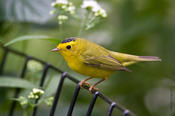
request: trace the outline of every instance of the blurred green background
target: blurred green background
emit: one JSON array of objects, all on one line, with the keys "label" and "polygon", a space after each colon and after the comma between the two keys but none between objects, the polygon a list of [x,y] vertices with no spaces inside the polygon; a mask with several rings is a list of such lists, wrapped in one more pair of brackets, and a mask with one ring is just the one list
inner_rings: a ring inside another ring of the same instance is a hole
[{"label": "blurred green background", "polygon": [[[175,94],[174,90],[175,84],[175,66],[174,62],[175,56],[175,0],[98,0],[98,1],[108,13],[108,17],[91,30],[84,31],[81,37],[85,38],[104,46],[106,48],[115,51],[132,54],[139,55],[157,56],[161,58],[163,62],[147,62],[135,64],[129,67],[133,72],[117,72],[106,81],[98,85],[99,88],[102,93],[109,98],[127,108],[139,116],[171,116],[175,115]],[[0,42],[6,43],[14,38],[25,35],[45,35],[59,38],[58,42],[64,38],[76,36],[77,31],[79,28],[79,24],[75,24],[71,21],[65,24],[65,26],[60,29],[56,17],[49,15],[49,11],[53,8],[50,5],[52,1],[46,0],[0,0]],[[81,80],[87,77],[78,74],[70,70],[63,59],[59,54],[51,53],[50,50],[56,47],[56,43],[44,40],[32,40],[28,41],[24,41],[16,43],[8,47],[38,58],[50,63],[64,71],[66,71],[80,80]],[[60,103],[57,108],[56,115],[65,115],[70,103],[75,86],[71,81],[66,80],[60,100]],[[24,59],[18,56],[12,54],[8,56],[4,71],[4,75],[8,75],[19,76],[23,65]],[[92,97],[87,91],[82,89],[78,98],[79,99],[76,105],[73,115],[78,116],[85,115]],[[10,102],[13,95],[13,89],[1,88],[0,91],[0,116],[6,115],[9,109]],[[92,115],[97,116],[105,115],[109,106],[100,99],[98,100]],[[41,105],[38,114],[43,116],[48,115],[49,107]],[[50,72],[48,78],[54,78],[53,73],[55,72]],[[3,52],[0,48],[0,61],[2,60]],[[29,74],[36,78],[42,72],[35,74]],[[21,111],[19,107],[16,114],[19,115]],[[114,116],[118,114],[117,109],[113,114]],[[73,0],[75,3],[80,1]],[[93,83],[95,81],[89,81]]]}]

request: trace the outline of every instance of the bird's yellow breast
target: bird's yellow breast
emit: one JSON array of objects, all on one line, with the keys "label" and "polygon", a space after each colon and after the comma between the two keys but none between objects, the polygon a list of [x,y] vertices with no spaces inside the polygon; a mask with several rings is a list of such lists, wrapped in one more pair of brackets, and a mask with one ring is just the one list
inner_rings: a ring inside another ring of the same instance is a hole
[{"label": "bird's yellow breast", "polygon": [[116,71],[113,71],[101,69],[94,67],[84,64],[81,58],[81,56],[64,56],[65,59],[69,67],[73,70],[81,74],[92,77],[97,78],[103,78],[108,79],[109,76],[115,72]]}]

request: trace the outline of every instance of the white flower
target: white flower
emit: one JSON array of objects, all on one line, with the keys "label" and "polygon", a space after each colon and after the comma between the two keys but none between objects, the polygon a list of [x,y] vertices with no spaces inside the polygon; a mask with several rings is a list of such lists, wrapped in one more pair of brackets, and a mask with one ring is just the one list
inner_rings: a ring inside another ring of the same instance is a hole
[{"label": "white flower", "polygon": [[51,5],[52,7],[56,7],[58,4],[56,2],[52,2]]},{"label": "white flower", "polygon": [[62,7],[61,8],[67,12],[71,14],[74,14],[75,12],[75,7],[72,2],[68,2],[68,4],[66,5],[62,5]]},{"label": "white flower", "polygon": [[67,9],[67,10],[70,14],[74,14],[75,12],[75,6],[71,5],[73,6],[69,6]]},{"label": "white flower", "polygon": [[34,99],[35,97],[33,93],[31,91],[30,94],[28,96],[29,99]]},{"label": "white flower", "polygon": [[100,16],[104,18],[107,17],[106,11],[104,9],[100,9],[96,12],[95,13],[94,15],[96,16]]},{"label": "white flower", "polygon": [[61,4],[68,4],[68,1],[66,0],[56,0],[56,3]]},{"label": "white flower", "polygon": [[64,15],[60,15],[58,16],[59,24],[63,24],[68,18],[68,16]]},{"label": "white flower", "polygon": [[37,99],[44,94],[44,91],[40,89],[36,88],[33,88],[32,92],[30,92],[30,94],[28,96],[29,99]]},{"label": "white flower", "polygon": [[[56,8],[62,8],[60,9],[71,14],[74,14],[75,12],[75,7],[72,2],[68,2],[67,0],[58,0],[55,2],[51,3],[52,6]],[[52,14],[53,14],[53,12],[49,13]]]},{"label": "white flower", "polygon": [[63,21],[64,21],[68,19],[68,16],[64,15],[59,15],[58,18],[58,20]]},{"label": "white flower", "polygon": [[89,10],[89,9],[93,12],[95,16],[100,16],[104,18],[107,17],[106,11],[102,8],[100,6],[95,0],[84,0],[82,6],[81,4],[81,8],[83,8]]},{"label": "white flower", "polygon": [[49,106],[51,106],[53,102],[54,98],[55,97],[50,96],[52,97],[50,97],[46,99],[45,98],[45,103]]},{"label": "white flower", "polygon": [[101,8],[97,2],[93,0],[84,0],[82,6],[81,4],[81,8],[88,9],[92,9],[93,12],[96,12]]},{"label": "white flower", "polygon": [[51,5],[53,7],[62,6],[60,7],[65,6],[69,3],[68,2],[67,0],[57,0],[56,2],[52,2]]},{"label": "white flower", "polygon": [[21,105],[24,106],[22,105],[27,105],[28,103],[28,101],[25,97],[21,96],[20,95],[19,100]]},{"label": "white flower", "polygon": [[67,5],[63,4],[59,6],[63,9],[66,9],[67,7]]},{"label": "white flower", "polygon": [[40,89],[36,88],[34,88],[33,91],[34,94],[44,94],[44,91]]}]

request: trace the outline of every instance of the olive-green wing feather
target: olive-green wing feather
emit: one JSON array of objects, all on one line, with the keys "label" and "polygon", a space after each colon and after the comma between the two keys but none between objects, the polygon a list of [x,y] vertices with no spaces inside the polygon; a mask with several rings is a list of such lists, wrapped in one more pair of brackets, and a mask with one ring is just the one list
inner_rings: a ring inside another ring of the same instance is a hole
[{"label": "olive-green wing feather", "polygon": [[83,63],[90,66],[95,67],[102,69],[110,70],[114,71],[119,70],[131,71],[130,70],[123,66],[118,60],[114,58],[106,51],[104,51],[104,52],[100,50],[97,54],[93,54],[93,52],[85,52],[81,55],[83,58]]}]

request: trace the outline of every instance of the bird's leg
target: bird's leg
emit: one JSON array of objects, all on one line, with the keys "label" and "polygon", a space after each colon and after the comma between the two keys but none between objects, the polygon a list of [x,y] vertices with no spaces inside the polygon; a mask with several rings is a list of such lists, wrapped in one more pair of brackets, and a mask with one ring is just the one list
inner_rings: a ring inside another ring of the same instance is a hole
[{"label": "bird's leg", "polygon": [[88,86],[89,86],[91,85],[87,82],[85,82],[89,80],[93,78],[92,77],[90,77],[86,79],[79,82],[80,87],[84,86],[82,85],[84,84]]},{"label": "bird's leg", "polygon": [[98,88],[95,88],[96,85],[104,81],[106,79],[103,79],[97,82],[91,86],[90,86],[89,90],[92,94],[92,89],[96,90],[97,92],[98,90]]}]

